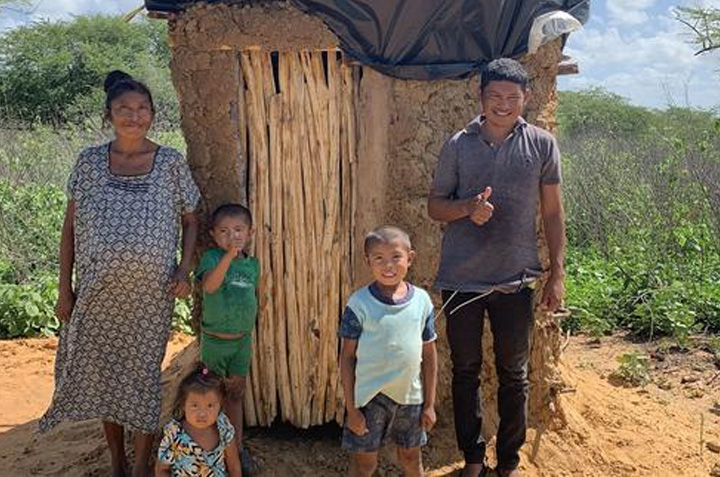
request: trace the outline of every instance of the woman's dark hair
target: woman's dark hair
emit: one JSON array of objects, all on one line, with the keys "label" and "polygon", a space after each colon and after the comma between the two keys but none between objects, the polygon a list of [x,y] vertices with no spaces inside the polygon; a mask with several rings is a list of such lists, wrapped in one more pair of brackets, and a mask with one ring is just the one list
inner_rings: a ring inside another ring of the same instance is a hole
[{"label": "woman's dark hair", "polygon": [[105,106],[106,113],[110,111],[112,102],[124,94],[130,92],[136,92],[146,96],[150,104],[152,112],[155,112],[154,104],[150,90],[144,83],[136,80],[130,75],[120,70],[113,70],[107,74],[103,86],[106,95]]},{"label": "woman's dark hair", "polygon": [[190,392],[195,392],[203,394],[213,391],[217,393],[222,401],[225,397],[226,392],[223,380],[218,374],[208,369],[204,363],[198,361],[194,370],[187,375],[180,383],[177,392],[173,408],[173,415],[176,419],[180,420],[184,418],[184,407],[187,397]]}]

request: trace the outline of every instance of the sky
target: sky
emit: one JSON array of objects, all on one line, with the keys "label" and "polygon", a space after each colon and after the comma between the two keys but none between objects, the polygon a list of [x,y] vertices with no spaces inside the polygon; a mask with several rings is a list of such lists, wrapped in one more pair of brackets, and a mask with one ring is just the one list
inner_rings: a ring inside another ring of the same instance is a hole
[{"label": "sky", "polygon": [[663,108],[670,105],[683,107],[720,108],[720,51],[703,55],[695,56],[698,47],[691,43],[690,29],[673,18],[673,9],[678,6],[695,6],[720,8],[720,0],[591,0],[591,18],[582,30],[571,35],[566,45],[565,53],[578,60],[581,74],[559,77],[558,84],[560,90],[579,90],[598,86],[624,97],[635,104],[656,108]]},{"label": "sky", "polygon": [[[591,16],[584,29],[571,35],[564,52],[579,61],[580,74],[559,77],[558,84],[560,90],[580,90],[599,86],[623,97],[634,104],[649,107],[686,106],[704,108],[720,108],[720,51],[695,57],[696,46],[690,43],[689,29],[673,18],[673,9],[678,6],[699,6],[720,8],[720,0],[591,0]],[[29,5],[0,10],[0,32],[40,19],[53,20],[70,19],[74,15],[102,13],[107,14],[124,14],[141,5],[144,0],[29,0]]]}]

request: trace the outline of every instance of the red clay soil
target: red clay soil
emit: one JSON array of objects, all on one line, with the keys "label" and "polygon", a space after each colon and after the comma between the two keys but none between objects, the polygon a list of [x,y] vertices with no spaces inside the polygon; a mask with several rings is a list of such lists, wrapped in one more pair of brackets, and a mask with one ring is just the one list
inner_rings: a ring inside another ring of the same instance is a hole
[{"label": "red clay soil", "polygon": [[[526,476],[697,476],[720,475],[720,392],[720,379],[712,354],[699,348],[692,352],[681,353],[669,346],[642,347],[618,338],[606,338],[599,346],[584,338],[573,338],[564,354],[562,368],[568,386],[562,396],[567,427],[543,432],[536,457],[532,459],[536,431],[531,430],[522,453],[522,468]],[[4,365],[0,380],[0,465],[2,475],[20,476],[33,475],[103,476],[109,473],[109,457],[98,421],[63,424],[48,434],[40,436],[36,431],[37,421],[51,399],[54,355],[57,344],[55,339],[0,341],[0,356]],[[304,431],[278,425],[269,429],[249,429],[248,444],[263,468],[259,475],[272,476],[309,475],[318,476],[343,475],[347,467],[347,457],[339,448],[339,428],[333,424]],[[439,423],[425,452],[427,476],[455,475],[461,465],[452,434],[450,418],[446,413],[439,416]],[[630,351],[638,351],[652,355],[651,383],[644,387],[624,388],[611,375],[619,367],[615,358]],[[177,334],[169,344],[163,380],[168,396],[172,393],[170,386],[187,363],[195,358],[197,350],[191,337]],[[390,450],[384,453],[379,475],[400,475]]]}]

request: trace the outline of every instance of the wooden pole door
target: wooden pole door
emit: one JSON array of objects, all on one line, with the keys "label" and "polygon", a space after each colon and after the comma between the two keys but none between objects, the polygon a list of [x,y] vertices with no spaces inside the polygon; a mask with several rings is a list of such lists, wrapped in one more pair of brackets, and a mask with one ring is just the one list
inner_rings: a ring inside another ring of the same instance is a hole
[{"label": "wooden pole door", "polygon": [[271,52],[259,50],[240,51],[239,72],[241,99],[239,125],[244,157],[248,165],[248,201],[253,212],[255,225],[254,252],[262,264],[259,292],[260,309],[253,341],[254,353],[245,398],[247,425],[270,425],[277,417],[301,428],[342,419],[344,410],[339,379],[337,331],[340,315],[352,286],[352,238],[354,207],[354,169],[356,145],[355,99],[357,75],[338,51]]}]

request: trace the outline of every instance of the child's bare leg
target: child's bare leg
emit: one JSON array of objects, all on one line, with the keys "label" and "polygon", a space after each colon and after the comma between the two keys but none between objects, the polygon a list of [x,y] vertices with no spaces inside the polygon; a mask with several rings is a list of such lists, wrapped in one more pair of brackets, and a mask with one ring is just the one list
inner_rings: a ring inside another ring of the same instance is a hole
[{"label": "child's bare leg", "polygon": [[113,477],[125,477],[126,473],[126,460],[124,446],[124,430],[123,426],[111,422],[103,421],[103,428],[105,436],[109,449],[111,457],[111,471]]},{"label": "child's bare leg", "polygon": [[371,477],[377,468],[378,456],[378,452],[358,452],[356,453],[351,453],[351,461],[348,476],[351,477]]},{"label": "child's bare leg", "polygon": [[413,447],[409,448],[397,447],[397,453],[398,461],[406,477],[420,477],[423,475],[423,471],[420,447]]},{"label": "child's bare leg", "polygon": [[228,393],[225,408],[226,413],[230,421],[235,428],[235,436],[239,452],[242,452],[243,432],[243,403],[244,391],[246,383],[246,377],[242,376],[230,376],[226,381]]},{"label": "child's bare leg", "polygon": [[134,454],[135,458],[132,477],[148,477],[150,474],[149,462],[154,436],[155,435],[151,434],[136,432],[134,436]]}]

